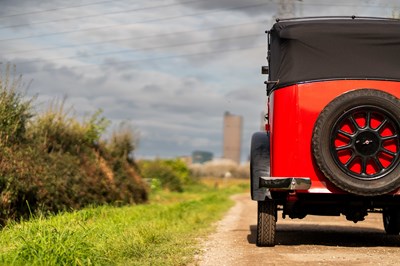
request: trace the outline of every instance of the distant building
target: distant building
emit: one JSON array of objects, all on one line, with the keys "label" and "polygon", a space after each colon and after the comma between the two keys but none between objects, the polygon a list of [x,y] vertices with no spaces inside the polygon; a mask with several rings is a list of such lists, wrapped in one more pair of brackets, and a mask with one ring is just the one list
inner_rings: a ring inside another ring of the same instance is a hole
[{"label": "distant building", "polygon": [[213,153],[205,151],[193,151],[192,154],[192,163],[197,163],[202,164],[208,161],[212,161],[213,159]]},{"label": "distant building", "polygon": [[226,111],[224,115],[223,128],[223,158],[232,160],[238,164],[240,164],[241,158],[241,151],[242,131],[242,127],[243,121],[242,117],[237,115],[233,115]]}]

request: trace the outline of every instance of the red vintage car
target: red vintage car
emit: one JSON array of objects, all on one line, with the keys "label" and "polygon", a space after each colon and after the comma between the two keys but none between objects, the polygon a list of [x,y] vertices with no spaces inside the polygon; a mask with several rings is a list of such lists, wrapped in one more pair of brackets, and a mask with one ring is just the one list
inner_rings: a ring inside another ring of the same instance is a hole
[{"label": "red vintage car", "polygon": [[400,21],[392,19],[352,17],[307,18],[278,20],[268,33],[268,67],[263,67],[263,73],[268,75],[267,87],[268,103],[265,132],[253,133],[251,145],[251,199],[258,202],[257,246],[274,246],[278,209],[284,217],[303,219],[307,215],[345,216],[347,220],[355,222],[362,221],[369,212],[382,212],[385,233],[398,235],[400,231],[400,54]]}]

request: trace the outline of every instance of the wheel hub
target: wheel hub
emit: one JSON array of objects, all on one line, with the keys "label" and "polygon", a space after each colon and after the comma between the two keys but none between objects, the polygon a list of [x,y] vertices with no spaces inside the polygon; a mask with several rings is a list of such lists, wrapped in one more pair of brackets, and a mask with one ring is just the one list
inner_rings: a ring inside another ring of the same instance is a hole
[{"label": "wheel hub", "polygon": [[376,133],[368,131],[364,131],[366,132],[360,132],[355,139],[355,149],[360,155],[365,156],[370,156],[377,153],[379,149],[380,145],[380,142],[379,137]]}]

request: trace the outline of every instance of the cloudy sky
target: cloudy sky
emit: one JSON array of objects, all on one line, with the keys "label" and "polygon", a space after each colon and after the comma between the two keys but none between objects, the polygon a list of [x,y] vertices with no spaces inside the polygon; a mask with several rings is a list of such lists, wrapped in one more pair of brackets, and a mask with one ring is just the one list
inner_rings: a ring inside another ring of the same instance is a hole
[{"label": "cloudy sky", "polygon": [[106,117],[113,122],[111,128],[121,122],[129,122],[140,134],[139,146],[135,153],[136,158],[171,157],[189,155],[195,150],[212,151],[217,158],[222,156],[222,124],[224,111],[243,116],[244,121],[242,151],[243,161],[248,157],[251,134],[259,129],[266,100],[264,83],[265,76],[260,75],[260,66],[265,65],[266,48],[264,31],[270,28],[276,16],[303,16],[348,15],[391,17],[400,15],[400,2],[396,0],[337,0],[333,1],[313,0],[167,0],[69,0],[0,0],[0,62],[11,62],[27,82],[32,81],[28,93],[39,96],[37,102],[39,106],[57,98],[67,97],[67,105],[71,105],[79,116],[92,114],[101,107]]}]

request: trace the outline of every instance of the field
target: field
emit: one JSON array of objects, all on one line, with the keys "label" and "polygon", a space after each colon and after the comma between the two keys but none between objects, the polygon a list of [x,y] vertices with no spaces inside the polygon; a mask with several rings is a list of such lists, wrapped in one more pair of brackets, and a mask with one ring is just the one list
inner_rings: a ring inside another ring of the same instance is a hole
[{"label": "field", "polygon": [[150,204],[119,207],[105,206],[87,208],[83,210],[63,213],[56,215],[41,215],[22,222],[8,224],[0,233],[0,264],[11,265],[185,265],[191,263],[198,250],[198,243],[199,239],[212,231],[214,222],[220,219],[232,204],[229,196],[248,190],[247,180],[236,180],[225,181],[214,179],[186,188],[183,193],[162,191],[152,194]]}]

